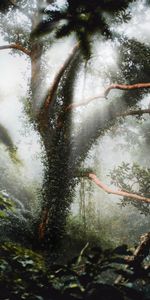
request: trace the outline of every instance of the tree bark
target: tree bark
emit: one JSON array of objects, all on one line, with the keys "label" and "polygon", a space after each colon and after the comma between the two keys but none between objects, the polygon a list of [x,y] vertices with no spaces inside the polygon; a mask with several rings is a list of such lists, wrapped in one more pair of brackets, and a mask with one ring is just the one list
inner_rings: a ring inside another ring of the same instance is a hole
[{"label": "tree bark", "polygon": [[[55,80],[50,90],[49,97],[45,99],[43,108],[39,116],[39,129],[41,133],[46,155],[45,160],[45,168],[43,186],[42,194],[43,194],[41,217],[41,221],[39,225],[39,237],[40,241],[49,241],[52,247],[57,247],[63,237],[66,220],[72,200],[72,194],[76,179],[75,176],[74,162],[71,157],[72,147],[71,114],[65,115],[64,122],[62,127],[57,126],[57,110],[58,114],[62,111],[67,103],[72,100],[72,96],[73,90],[72,85],[76,76],[78,50],[78,46],[76,45],[67,59],[56,75]],[[62,84],[60,91],[58,87],[61,79]],[[61,105],[61,101],[57,97],[63,98],[63,105]],[[71,80],[70,85],[66,87],[68,80]],[[46,104],[48,100],[49,105]]]},{"label": "tree bark", "polygon": [[112,89],[128,90],[142,89],[146,88],[144,89],[150,88],[150,83],[137,83],[135,84],[130,85],[126,84],[113,84],[111,85],[106,89],[104,95],[105,93],[105,97],[106,99],[109,93]]},{"label": "tree bark", "polygon": [[[74,108],[74,104],[68,101],[68,89],[64,99],[63,111],[62,118],[63,126],[58,126],[57,122],[55,122],[55,116],[54,109],[50,120],[49,109],[51,105],[55,107],[55,95],[58,89],[59,84],[65,73],[72,63],[77,48],[75,48],[55,77],[54,83],[44,101],[44,110],[41,110],[41,104],[42,70],[41,59],[43,51],[43,43],[36,39],[31,41],[31,51],[28,50],[15,44],[1,46],[0,50],[13,48],[23,52],[31,57],[31,78],[32,104],[35,121],[42,140],[45,151],[45,173],[43,185],[43,196],[41,218],[39,226],[39,234],[41,239],[43,239],[46,233],[49,239],[54,242],[60,237],[59,233],[63,231],[65,224],[66,217],[70,208],[72,192],[76,181],[76,169],[80,167],[80,164],[86,156],[92,145],[103,131],[110,126],[110,123],[114,121],[118,115],[122,113],[122,108],[112,103],[108,103],[103,109],[99,108],[97,110],[85,123],[77,136],[73,137],[71,134],[71,108]],[[150,83],[145,84],[125,85],[114,84],[108,87],[103,95],[86,100],[88,103],[97,97],[106,98],[111,89],[122,89],[127,90],[143,88],[150,88]],[[32,19],[33,29],[38,18],[38,13],[35,20]],[[69,72],[65,79],[67,81],[69,77]],[[67,111],[67,115],[63,113]],[[74,77],[75,75],[75,68],[74,70]]]},{"label": "tree bark", "polygon": [[125,84],[113,84],[107,87],[104,92],[96,96],[92,97],[90,97],[86,99],[85,100],[78,103],[75,103],[71,104],[65,108],[65,110],[66,112],[70,110],[75,109],[82,106],[85,106],[94,101],[94,100],[101,99],[105,100],[112,89],[126,90],[130,91],[129,90],[143,89],[147,89],[150,88],[150,83],[138,83],[136,84],[131,85]]},{"label": "tree bark", "polygon": [[[65,220],[67,213],[65,216],[65,206],[67,202],[67,210],[69,209],[71,202],[71,189],[74,187],[76,175],[76,171],[80,166],[81,162],[83,161],[87,154],[93,144],[103,131],[111,126],[112,122],[114,122],[118,116],[125,115],[129,114],[129,112],[122,112],[122,107],[118,106],[114,103],[107,103],[103,110],[99,107],[95,112],[93,116],[87,120],[87,123],[83,124],[80,133],[75,137],[71,137],[65,141],[65,130],[64,126],[59,126],[55,128],[55,133],[51,137],[52,141],[50,146],[45,147],[50,150],[46,157],[49,157],[49,161],[47,164],[48,168],[45,174],[48,174],[44,177],[46,177],[45,186],[49,188],[46,193],[46,197],[44,201],[46,205],[46,198],[50,200],[47,203],[47,207],[43,206],[43,212],[48,211],[46,219],[45,217],[45,213],[43,213],[42,220],[40,225],[42,229],[40,236],[41,240],[46,234],[54,241],[56,239],[56,235],[50,229],[55,228],[56,233],[58,228],[58,227],[63,228],[65,225]],[[139,198],[144,201],[144,197],[137,195],[131,195],[132,199]],[[58,212],[58,211],[62,210],[64,213],[64,218],[61,219]],[[65,118],[70,115],[71,109],[65,114]],[[52,165],[55,160],[55,169],[53,173],[52,169]],[[50,226],[48,219],[53,221]],[[65,161],[64,159],[65,155],[69,157]],[[133,111],[131,111],[131,115],[136,113]],[[64,103],[64,111],[66,112],[65,108],[66,106]],[[150,113],[146,109],[145,113]],[[56,191],[53,186],[55,183]],[[70,200],[66,202],[68,197]],[[55,206],[53,200],[53,199],[55,199]],[[63,139],[59,138],[63,136]],[[65,195],[67,196],[65,201]],[[130,196],[126,194],[125,196]]]},{"label": "tree bark", "polygon": [[36,117],[38,114],[40,109],[42,98],[41,100],[42,88],[42,68],[41,59],[43,51],[43,42],[33,41],[31,48],[31,82],[32,100],[32,107],[33,113]]}]

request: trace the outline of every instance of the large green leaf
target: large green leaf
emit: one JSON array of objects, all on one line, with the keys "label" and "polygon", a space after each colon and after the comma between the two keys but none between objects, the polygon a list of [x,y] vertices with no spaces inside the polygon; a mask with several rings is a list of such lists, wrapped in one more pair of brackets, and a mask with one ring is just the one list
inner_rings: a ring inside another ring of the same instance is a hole
[{"label": "large green leaf", "polygon": [[55,6],[48,6],[44,11],[44,16],[43,20],[35,29],[32,36],[51,33],[53,30],[56,34],[56,38],[61,38],[67,36],[73,32],[75,33],[80,43],[81,49],[86,57],[89,57],[91,48],[90,44],[91,40],[90,39],[93,34],[99,32],[105,38],[111,38],[111,32],[109,24],[105,14],[106,13],[114,17],[118,16],[119,14],[123,14],[128,6],[134,0],[121,0],[117,2],[113,0],[97,0],[93,1],[81,0],[67,0],[66,5],[61,8],[57,7],[57,3],[54,1]]}]

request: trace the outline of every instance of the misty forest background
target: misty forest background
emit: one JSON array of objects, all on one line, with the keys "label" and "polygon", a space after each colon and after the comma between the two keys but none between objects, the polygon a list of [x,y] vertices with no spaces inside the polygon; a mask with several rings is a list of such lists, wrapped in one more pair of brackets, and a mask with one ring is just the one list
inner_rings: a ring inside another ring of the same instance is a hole
[{"label": "misty forest background", "polygon": [[112,299],[149,299],[150,289],[148,282],[150,237],[149,233],[150,173],[150,103],[149,99],[150,83],[150,10],[149,1],[113,1],[59,0],[55,1],[39,0],[29,1],[19,0],[17,1],[1,1],[0,6],[0,178],[0,212],[1,272],[0,279],[1,299]]}]

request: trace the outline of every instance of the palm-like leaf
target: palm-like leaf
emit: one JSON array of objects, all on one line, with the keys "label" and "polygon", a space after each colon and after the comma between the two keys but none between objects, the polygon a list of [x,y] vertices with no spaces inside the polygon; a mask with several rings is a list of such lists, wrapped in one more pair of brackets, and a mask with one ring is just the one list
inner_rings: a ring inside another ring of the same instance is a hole
[{"label": "palm-like leaf", "polygon": [[95,0],[91,1],[85,0],[68,0],[66,6],[62,9],[56,9],[48,8],[42,12],[46,15],[46,19],[41,22],[35,30],[33,34],[44,34],[52,32],[54,30],[56,30],[56,37],[61,38],[68,35],[73,32],[75,32],[80,42],[81,47],[86,55],[90,55],[90,38],[92,34],[96,32],[100,32],[105,38],[111,37],[111,32],[106,19],[103,13],[108,13],[112,15],[118,14],[124,11],[133,0],[121,0],[118,2],[114,0]]}]

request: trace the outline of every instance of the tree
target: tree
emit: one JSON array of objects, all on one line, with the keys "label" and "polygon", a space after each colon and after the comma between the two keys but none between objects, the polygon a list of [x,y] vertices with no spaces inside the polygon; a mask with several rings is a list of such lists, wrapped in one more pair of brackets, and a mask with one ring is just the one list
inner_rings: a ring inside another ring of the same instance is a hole
[{"label": "tree", "polygon": [[[149,51],[149,47],[121,37],[116,38],[109,26],[108,21],[104,14],[109,12],[114,19],[119,15],[122,19],[126,17],[126,9],[131,1],[120,1],[119,5],[112,1],[92,1],[92,5],[85,1],[68,1],[63,11],[52,6],[45,11],[49,18],[42,22],[43,15],[41,14],[45,1],[36,0],[31,2],[22,0],[15,2],[15,6],[9,8],[6,15],[1,14],[1,29],[4,38],[8,44],[0,46],[0,50],[11,49],[27,56],[31,63],[31,76],[30,99],[28,104],[30,117],[34,123],[36,129],[40,135],[45,154],[44,165],[45,163],[45,170],[42,193],[43,198],[42,202],[41,219],[38,223],[39,233],[39,239],[42,240],[45,238],[55,245],[61,238],[64,230],[66,219],[70,206],[73,191],[75,186],[78,181],[78,171],[82,162],[93,144],[99,136],[117,120],[119,116],[134,115],[149,113],[150,109],[140,110],[135,110],[136,105],[144,93],[150,88],[150,84],[145,77],[145,70],[150,62],[144,65],[145,59],[144,53]],[[120,46],[121,54],[124,55],[125,48],[130,49],[129,56],[125,58],[120,68],[120,74],[108,74],[110,84],[103,93],[84,102],[78,105],[72,103],[73,89],[78,72],[83,61],[82,52],[85,58],[89,58],[92,50],[89,46],[92,40],[93,34],[98,32],[98,28],[102,37],[116,39]],[[41,33],[56,31],[56,37],[63,37],[75,31],[79,39],[73,48],[70,54],[56,75],[53,82],[44,98],[41,94],[41,88],[44,81],[43,66],[43,54],[48,45],[49,37],[46,39],[45,35],[40,38],[36,34]],[[71,113],[77,106],[86,105],[96,98],[100,98],[107,99],[112,89],[116,89],[127,90],[123,97],[126,108],[125,112],[123,105],[117,105],[118,98],[113,103],[108,100],[103,110],[98,109],[94,112],[94,116],[88,120],[81,129],[79,135],[74,136],[71,131],[71,124],[72,122]],[[133,52],[136,57],[138,52],[141,59],[137,69],[136,78],[134,73],[134,81],[131,68],[129,66],[129,60],[132,60]],[[85,171],[83,175],[88,177],[96,182],[95,178]],[[150,199],[140,199],[143,201],[150,201]],[[18,22],[16,16],[21,16]],[[125,77],[126,84],[122,83]],[[67,23],[61,23],[61,21],[67,21]],[[124,41],[125,47],[121,47]],[[132,47],[134,43],[136,50]],[[128,109],[133,106],[133,110]],[[142,52],[138,51],[142,48]]]}]

